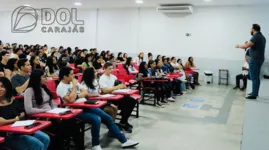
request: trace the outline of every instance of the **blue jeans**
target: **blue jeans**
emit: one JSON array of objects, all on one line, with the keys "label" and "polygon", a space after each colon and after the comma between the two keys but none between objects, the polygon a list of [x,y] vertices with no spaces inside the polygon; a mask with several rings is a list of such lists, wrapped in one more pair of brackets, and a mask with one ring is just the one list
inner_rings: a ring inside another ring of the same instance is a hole
[{"label": "blue jeans", "polygon": [[48,135],[40,131],[38,131],[32,135],[28,135],[12,134],[6,137],[6,140],[5,145],[9,148],[13,150],[47,150],[48,147],[50,142],[50,139]]},{"label": "blue jeans", "polygon": [[260,83],[260,72],[262,65],[264,61],[264,60],[255,59],[255,60],[252,58],[250,58],[249,65],[249,72],[250,78],[252,81],[252,91],[251,96],[253,96],[257,97],[259,93]]},{"label": "blue jeans", "polygon": [[121,143],[125,143],[127,140],[126,138],[121,132],[117,126],[112,118],[112,117],[107,114],[102,110],[98,108],[90,108],[88,109],[84,109],[84,112],[78,115],[77,118],[78,118],[92,125],[91,131],[92,139],[92,145],[93,147],[99,145],[100,145],[99,139],[100,137],[100,129],[102,121],[105,125],[106,125],[110,132],[112,136],[117,138]]}]

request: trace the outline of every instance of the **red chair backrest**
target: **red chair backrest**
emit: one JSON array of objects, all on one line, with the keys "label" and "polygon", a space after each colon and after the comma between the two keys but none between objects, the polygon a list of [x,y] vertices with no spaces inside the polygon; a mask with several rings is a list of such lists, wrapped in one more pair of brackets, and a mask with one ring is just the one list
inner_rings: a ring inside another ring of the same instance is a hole
[{"label": "red chair backrest", "polygon": [[56,84],[54,80],[48,80],[46,85],[47,87],[51,92],[53,96],[53,98],[57,98],[58,97],[56,91]]}]

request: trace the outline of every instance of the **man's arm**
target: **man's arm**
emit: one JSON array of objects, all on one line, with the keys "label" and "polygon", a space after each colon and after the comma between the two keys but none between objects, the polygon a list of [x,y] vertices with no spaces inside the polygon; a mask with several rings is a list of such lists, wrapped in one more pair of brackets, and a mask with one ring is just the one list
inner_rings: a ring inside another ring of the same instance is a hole
[{"label": "man's arm", "polygon": [[254,44],[252,41],[249,41],[249,42],[243,45],[236,45],[236,48],[245,49],[249,48],[255,45]]},{"label": "man's arm", "polygon": [[[22,94],[28,86],[29,82],[29,78],[24,84],[20,86],[15,88],[15,89],[18,94]],[[15,80],[14,82],[16,82]]]},{"label": "man's arm", "polygon": [[112,87],[113,88],[102,88],[102,92],[105,93],[110,93],[116,90],[126,88],[126,87],[124,84],[120,84],[120,85]]}]

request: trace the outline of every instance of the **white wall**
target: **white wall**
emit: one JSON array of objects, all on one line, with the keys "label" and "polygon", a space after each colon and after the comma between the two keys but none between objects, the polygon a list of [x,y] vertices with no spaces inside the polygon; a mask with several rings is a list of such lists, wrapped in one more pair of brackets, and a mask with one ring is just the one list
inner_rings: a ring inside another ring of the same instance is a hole
[{"label": "white wall", "polygon": [[[214,71],[216,76],[219,68],[229,68],[232,80],[236,74],[241,72],[241,66],[244,61],[244,50],[239,50],[234,48],[236,44],[245,42],[250,39],[250,28],[253,23],[259,23],[265,36],[268,37],[269,33],[269,22],[267,15],[269,12],[269,7],[263,6],[253,6],[251,7],[196,7],[194,14],[182,17],[169,17],[155,10],[155,8],[139,8],[113,9],[87,10],[79,11],[79,19],[85,20],[85,33],[81,34],[45,34],[37,30],[33,32],[25,34],[12,34],[10,31],[10,12],[0,12],[1,27],[0,30],[0,38],[2,41],[32,44],[38,43],[51,45],[57,47],[61,45],[68,46],[78,46],[82,48],[89,48],[96,47],[100,50],[109,49],[113,52],[128,52],[130,56],[135,56],[139,51],[152,52],[155,56],[158,54],[180,57],[185,61],[190,56],[194,56],[197,67],[201,68],[201,72],[207,69]],[[190,37],[185,36],[186,33],[191,33]],[[266,54],[268,59],[269,53],[267,49]]]}]

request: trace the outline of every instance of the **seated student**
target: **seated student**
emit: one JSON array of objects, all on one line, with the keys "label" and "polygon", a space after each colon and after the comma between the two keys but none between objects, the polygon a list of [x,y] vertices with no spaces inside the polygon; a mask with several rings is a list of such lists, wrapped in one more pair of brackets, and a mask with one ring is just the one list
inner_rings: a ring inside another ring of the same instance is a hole
[{"label": "seated student", "polygon": [[103,58],[105,62],[109,61],[111,56],[110,52],[111,51],[107,50],[104,58]]},{"label": "seated student", "polygon": [[82,67],[82,64],[85,58],[85,53],[84,55],[83,51],[80,51],[80,53],[79,51],[75,61],[75,68],[80,67]]},{"label": "seated student", "polygon": [[51,47],[51,49],[49,53],[48,52],[47,56],[52,56],[52,53],[56,51],[56,48],[55,47]]},{"label": "seated student", "polygon": [[67,55],[66,54],[62,54],[59,59],[58,61],[58,65],[61,70],[62,67],[69,66],[69,63],[67,61]]},{"label": "seated student", "polygon": [[27,55],[23,53],[19,55],[19,59],[22,59],[27,58]]},{"label": "seated student", "polygon": [[49,77],[58,77],[59,73],[59,68],[57,64],[58,64],[57,59],[56,57],[49,56],[47,59],[46,67],[45,68],[45,72],[48,78]]},{"label": "seated student", "polygon": [[18,59],[14,58],[12,58],[8,60],[5,72],[5,77],[7,77],[10,81],[12,77],[12,76],[18,73],[19,70],[17,65]]},{"label": "seated student", "polygon": [[[24,105],[26,113],[27,114],[29,115],[46,112],[55,108],[57,108],[57,106],[52,100],[53,97],[46,85],[47,79],[46,81],[46,76],[43,71],[44,70],[36,69],[31,73],[28,87],[25,91],[24,96]],[[73,137],[75,144],[78,150],[84,150],[84,142],[82,141],[84,137],[82,136],[79,137],[79,129],[76,125],[76,120],[72,119],[66,120],[56,120],[52,119],[52,126],[51,126],[45,130],[48,131],[54,135],[52,139],[52,144],[50,147],[51,149],[55,149],[59,150],[63,149],[64,138],[71,136]],[[71,129],[69,128],[77,128],[75,129],[69,130]]]},{"label": "seated student", "polygon": [[174,69],[172,65],[171,64],[171,60],[168,56],[168,58],[166,58],[168,64],[167,65],[168,68],[171,74],[172,73],[174,72]]},{"label": "seated student", "polygon": [[[122,147],[124,148],[136,146],[139,143],[129,140],[126,139],[126,138],[120,131],[111,117],[100,109],[98,108],[87,108],[89,109],[84,109],[84,112],[78,115],[77,118],[91,124],[92,126],[91,131],[92,129],[91,135],[92,133],[92,142],[93,150],[101,150],[99,139],[100,135],[100,131],[101,121],[105,123],[113,137],[115,137],[122,143]],[[66,103],[73,103],[78,100],[82,100],[82,101],[86,100],[86,97],[91,96],[86,89],[82,88],[81,86],[74,77],[74,74],[72,69],[68,67],[65,67],[60,70],[59,78],[61,82],[59,84],[57,88],[57,95],[61,97],[65,104]]]},{"label": "seated student", "polygon": [[31,71],[31,67],[30,62],[26,59],[20,59],[17,64],[17,65],[20,70],[20,72],[14,75],[13,76],[11,79],[12,87],[13,85],[13,90],[15,95],[19,95],[23,93],[28,86],[29,80],[29,74]]},{"label": "seated student", "polygon": [[135,62],[138,67],[143,60],[144,54],[143,52],[142,52],[140,52],[138,56],[138,57],[135,58]]},{"label": "seated student", "polygon": [[157,55],[156,59],[154,59],[159,61],[162,60],[162,56],[161,55]]},{"label": "seated student", "polygon": [[26,58],[29,60],[31,59],[31,57],[35,55],[35,50],[34,49],[30,49],[30,51]]},{"label": "seated student", "polygon": [[[150,85],[145,85],[148,86],[155,87],[156,91],[155,95],[157,99],[157,106],[162,108],[164,107],[161,103],[162,100],[164,103],[164,93],[165,93],[162,87],[160,86],[163,84],[159,83],[146,83]],[[140,73],[143,73],[143,78],[145,75],[145,68],[147,68],[148,77],[159,76],[156,70],[156,65],[155,61],[151,60],[150,59],[148,66],[150,66],[149,68],[145,67],[144,69],[143,65],[141,66],[140,64],[140,69],[139,69]],[[141,68],[142,71],[140,71]]]},{"label": "seated student", "polygon": [[68,62],[70,63],[74,63],[74,59],[72,55],[72,50],[69,46],[66,50],[66,54],[68,55]]},{"label": "seated student", "polygon": [[152,53],[148,53],[148,62],[152,60],[153,60],[153,56]]},{"label": "seated student", "polygon": [[[192,69],[196,68],[196,67],[193,62],[193,60],[194,62],[193,57],[189,57],[187,62],[185,64],[184,68],[187,69]],[[192,75],[193,75],[194,79],[194,83],[197,85],[200,85],[199,80],[199,73],[194,71]]]},{"label": "seated student", "polygon": [[82,69],[83,71],[90,67],[93,67],[93,55],[91,54],[87,54],[85,57],[84,62],[82,64]]},{"label": "seated student", "polygon": [[[247,80],[249,77],[249,69],[248,58],[246,55],[245,60],[245,62],[242,68],[242,74],[237,75],[236,78],[236,86],[233,88],[236,89],[240,88],[242,91],[246,89],[247,85]],[[240,87],[240,82],[241,78],[243,81],[243,87],[241,88]]]},{"label": "seated student", "polygon": [[15,58],[19,59],[19,55],[23,53],[22,49],[18,48],[15,48],[14,47],[13,52],[10,56],[10,58]]},{"label": "seated student", "polygon": [[181,77],[179,77],[180,80],[184,82],[186,82],[187,87],[184,85],[182,86],[184,90],[185,88],[188,89],[191,87],[193,90],[195,87],[195,85],[191,83],[192,74],[185,74],[184,69],[184,67],[182,63],[182,60],[179,58],[177,61],[177,62],[179,65],[179,72],[184,75]]},{"label": "seated student", "polygon": [[41,59],[37,56],[32,56],[30,60],[30,64],[32,68],[32,70],[37,69],[41,69],[40,60]]},{"label": "seated student", "polygon": [[[130,97],[124,97],[123,99],[115,101],[113,101],[113,105],[114,103],[121,111],[121,116],[122,116],[121,120],[119,124],[121,128],[128,132],[132,132],[132,130],[133,126],[127,122],[137,102],[136,100]],[[111,73],[113,69],[113,65],[111,63],[107,62],[104,66],[105,73],[100,77],[99,81],[100,87],[102,90],[102,92],[107,94],[119,89],[123,89],[127,87],[123,84],[120,84],[116,86],[115,87],[115,82],[117,79],[117,77],[112,74]]]},{"label": "seated student", "polygon": [[[12,86],[10,82],[7,78],[3,77],[0,77],[0,126],[3,125],[11,124],[17,121],[23,120],[25,116],[24,110],[18,106],[12,95]],[[13,150],[47,150],[48,147],[50,142],[50,139],[48,135],[40,131],[38,131],[31,135],[17,134],[12,134],[6,135],[4,132],[0,133],[0,136],[4,136],[5,137],[5,141],[4,145],[9,148]]]},{"label": "seated student", "polygon": [[[172,97],[171,92],[172,90],[173,92],[173,87],[179,87],[181,82],[177,81],[179,82],[174,82],[171,84],[170,82],[164,83],[162,85],[164,91],[168,101],[170,101],[174,102],[176,100]],[[162,66],[162,60],[156,60],[155,63],[157,64],[155,69],[157,72],[158,76],[162,76],[165,75],[162,70],[161,68]],[[164,99],[160,102],[166,103],[168,102]],[[180,93],[180,90],[176,91],[179,93]]]},{"label": "seated student", "polygon": [[118,54],[117,61],[122,62],[124,62],[123,56],[122,52],[119,52]]},{"label": "seated student", "polygon": [[132,64],[132,57],[128,57],[126,62],[124,66],[124,67],[127,71],[128,74],[135,74],[139,72],[134,68],[134,66]]},{"label": "seated student", "polygon": [[163,64],[161,68],[162,70],[165,74],[170,73],[169,66],[168,68],[168,63],[167,59],[163,59]]},{"label": "seated student", "polygon": [[181,68],[182,69],[180,65],[176,62],[176,58],[174,57],[171,58],[171,63],[170,63],[173,67],[174,68],[174,72],[180,72]]},{"label": "seated student", "polygon": [[[81,86],[85,89],[87,89],[90,96],[99,96],[99,90],[101,90],[99,86],[99,84],[97,80],[97,74],[94,69],[95,68],[87,68],[84,72],[83,74]],[[105,112],[110,115],[113,119],[114,121],[116,118],[118,109],[116,108],[118,107],[111,103],[108,103],[108,104],[104,109]]]},{"label": "seated student", "polygon": [[1,51],[0,54],[1,61],[0,59],[1,63],[0,61],[0,77],[4,77],[5,76],[5,72],[8,60],[9,60],[9,53],[6,51]]},{"label": "seated student", "polygon": [[58,52],[56,51],[55,51],[51,53],[51,56],[56,58],[58,62],[58,58],[57,55],[58,57]]},{"label": "seated student", "polygon": [[124,52],[123,57],[124,62],[126,62],[127,61],[128,55],[129,54],[125,53]]},{"label": "seated student", "polygon": [[93,63],[93,68],[94,66],[95,70],[99,71],[102,70],[102,58],[99,56],[98,55]]}]

